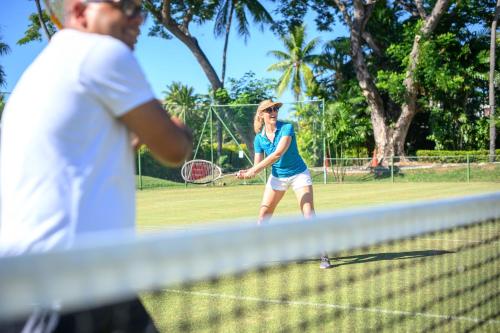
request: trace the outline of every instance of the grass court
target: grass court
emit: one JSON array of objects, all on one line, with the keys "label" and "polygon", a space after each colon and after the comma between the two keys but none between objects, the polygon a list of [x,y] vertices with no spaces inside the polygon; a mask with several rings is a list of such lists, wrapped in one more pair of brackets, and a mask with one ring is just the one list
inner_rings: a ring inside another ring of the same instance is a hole
[{"label": "grass court", "polygon": [[[500,248],[499,244],[500,228],[496,221],[482,223],[469,228],[432,234],[399,242],[384,244],[333,255],[333,269],[320,270],[318,260],[310,258],[244,274],[237,277],[226,276],[214,281],[202,282],[187,286],[172,286],[162,291],[143,295],[144,303],[162,332],[185,331],[218,332],[264,332],[293,331],[297,332],[420,331],[461,331],[498,332],[500,328],[500,293],[498,289]],[[227,222],[254,219],[259,205],[263,189],[262,185],[231,187],[187,187],[138,191],[138,227],[141,232],[152,232],[177,228],[181,225],[190,225],[223,220]],[[451,197],[495,191],[500,189],[499,183],[442,183],[424,183],[315,185],[315,204],[318,213],[348,208]],[[276,215],[296,215],[298,210],[293,192],[289,191],[278,208]]]}]

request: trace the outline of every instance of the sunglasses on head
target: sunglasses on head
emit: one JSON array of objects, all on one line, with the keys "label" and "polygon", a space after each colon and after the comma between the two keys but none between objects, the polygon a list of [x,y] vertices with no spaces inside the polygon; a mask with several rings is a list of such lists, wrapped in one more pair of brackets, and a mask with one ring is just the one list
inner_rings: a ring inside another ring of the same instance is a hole
[{"label": "sunglasses on head", "polygon": [[279,108],[275,106],[274,106],[263,110],[263,112],[270,114],[270,113],[274,112],[278,112],[279,110]]},{"label": "sunglasses on head", "polygon": [[142,11],[141,0],[85,0],[84,3],[109,3],[119,8],[124,14],[128,18],[133,18],[139,15],[145,16],[145,12]]}]

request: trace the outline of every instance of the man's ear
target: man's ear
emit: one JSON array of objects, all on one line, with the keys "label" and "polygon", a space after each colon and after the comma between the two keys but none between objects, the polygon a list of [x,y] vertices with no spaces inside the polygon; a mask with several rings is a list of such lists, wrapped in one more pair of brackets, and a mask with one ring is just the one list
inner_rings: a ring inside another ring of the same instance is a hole
[{"label": "man's ear", "polygon": [[77,1],[72,1],[69,5],[67,16],[68,23],[66,26],[77,28],[86,28],[88,24],[86,14],[87,9],[87,5],[79,0],[75,0]]}]

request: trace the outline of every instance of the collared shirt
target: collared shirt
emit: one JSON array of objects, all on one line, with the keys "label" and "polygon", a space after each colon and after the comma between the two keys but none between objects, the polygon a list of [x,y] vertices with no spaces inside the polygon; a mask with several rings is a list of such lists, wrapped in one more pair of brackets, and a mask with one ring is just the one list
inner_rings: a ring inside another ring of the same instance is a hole
[{"label": "collared shirt", "polygon": [[307,167],[305,163],[299,154],[297,146],[296,138],[292,124],[279,121],[277,121],[274,140],[271,142],[267,137],[265,133],[265,129],[260,133],[256,135],[254,142],[254,147],[255,153],[264,153],[268,156],[277,150],[276,149],[282,137],[291,136],[291,142],[288,148],[282,156],[272,166],[272,175],[279,178],[290,177],[305,171]]},{"label": "collared shirt", "polygon": [[154,99],[154,95],[133,53],[124,42],[109,36],[82,32],[72,29],[63,29],[56,34],[44,50],[23,74],[5,108],[2,120],[2,144],[0,164],[1,198],[0,255],[13,255],[71,246],[82,236],[103,232],[133,232],[135,223],[135,199],[134,152],[131,147],[128,128],[117,119],[134,108]]}]

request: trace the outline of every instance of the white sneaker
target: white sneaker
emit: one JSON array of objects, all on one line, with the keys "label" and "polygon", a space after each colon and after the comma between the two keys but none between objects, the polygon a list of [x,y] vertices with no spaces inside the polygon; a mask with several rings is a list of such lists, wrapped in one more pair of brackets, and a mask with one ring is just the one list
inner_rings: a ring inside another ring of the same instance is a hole
[{"label": "white sneaker", "polygon": [[331,265],[328,257],[326,256],[322,256],[321,259],[320,265],[320,269],[327,269],[332,267],[332,265]]}]

